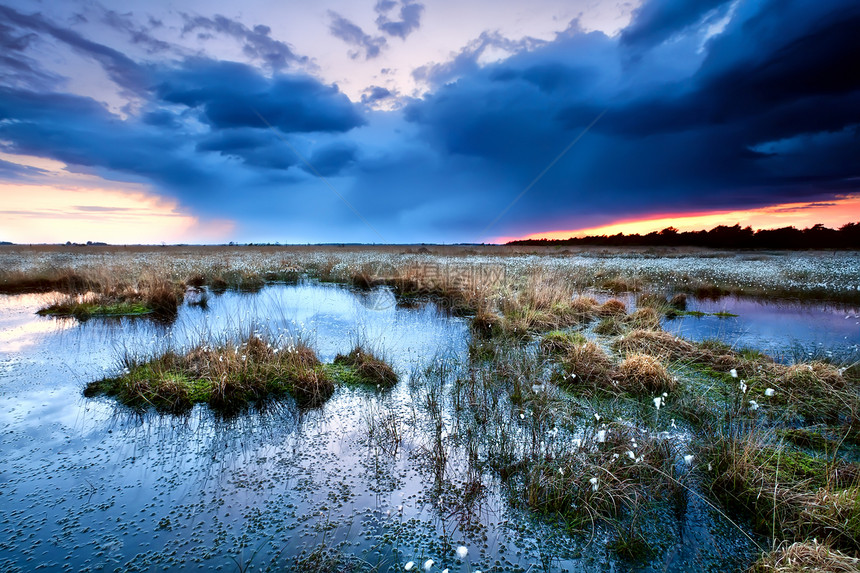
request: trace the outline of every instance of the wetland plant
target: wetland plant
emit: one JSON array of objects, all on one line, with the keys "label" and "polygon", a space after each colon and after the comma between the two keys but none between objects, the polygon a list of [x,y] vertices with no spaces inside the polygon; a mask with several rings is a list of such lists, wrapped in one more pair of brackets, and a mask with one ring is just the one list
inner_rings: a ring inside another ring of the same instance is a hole
[{"label": "wetland plant", "polygon": [[763,556],[751,566],[748,573],[791,573],[814,572],[843,573],[854,573],[860,569],[860,560],[830,547],[826,544],[815,540],[786,544]]},{"label": "wetland plant", "polygon": [[176,413],[188,410],[196,403],[208,403],[212,409],[225,413],[235,413],[251,402],[258,402],[289,393],[300,406],[312,407],[320,405],[330,397],[335,387],[331,369],[320,363],[314,351],[304,341],[270,341],[257,335],[252,335],[238,343],[226,342],[216,345],[200,344],[183,353],[169,349],[155,356],[140,359],[127,354],[122,361],[123,369],[121,375],[89,383],[85,390],[87,396],[102,394],[114,396],[121,402],[136,409],[154,408],[158,410]]},{"label": "wetland plant", "polygon": [[367,349],[360,345],[356,345],[347,355],[338,354],[334,361],[334,366],[344,366],[348,368],[351,375],[346,379],[353,382],[387,389],[396,385],[398,378],[396,373],[390,365]]}]

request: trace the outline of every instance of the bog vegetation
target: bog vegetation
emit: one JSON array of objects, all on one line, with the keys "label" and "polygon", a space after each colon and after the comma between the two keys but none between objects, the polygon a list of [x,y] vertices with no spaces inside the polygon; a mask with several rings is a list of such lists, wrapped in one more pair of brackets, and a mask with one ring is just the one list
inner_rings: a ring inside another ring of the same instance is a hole
[{"label": "bog vegetation", "polygon": [[[716,341],[691,342],[663,330],[664,319],[686,312],[687,295],[733,293],[858,300],[857,267],[830,275],[831,261],[813,255],[784,269],[779,254],[763,261],[727,254],[705,277],[693,271],[702,253],[676,258],[643,274],[638,267],[611,264],[577,265],[555,255],[519,255],[506,258],[490,250],[475,264],[461,254],[337,252],[267,251],[239,254],[223,263],[168,257],[144,269],[127,264],[135,257],[117,256],[117,267],[88,265],[36,266],[3,271],[1,281],[5,291],[48,290],[62,293],[42,312],[84,318],[101,315],[174,314],[188,292],[257,291],[269,282],[308,279],[343,283],[357,290],[387,287],[402,305],[418,300],[431,300],[469,321],[472,337],[467,361],[441,361],[408,377],[416,404],[434,421],[426,456],[439,482],[445,480],[453,447],[467,452],[467,500],[482,495],[488,473],[504,488],[511,503],[571,532],[607,531],[614,551],[625,560],[647,560],[672,541],[646,524],[664,512],[681,514],[692,497],[713,508],[761,549],[750,571],[857,571],[860,547],[860,374],[858,364],[818,360],[784,364],[753,350],[736,348]],[[249,406],[287,398],[303,408],[321,407],[340,386],[361,386],[381,392],[397,385],[401,376],[373,349],[362,343],[324,365],[308,341],[254,332],[201,340],[188,349],[166,348],[149,356],[124,355],[115,375],[90,383],[86,395],[108,394],[131,408],[180,413],[200,404],[233,416]],[[380,415],[369,419],[368,433],[394,452],[401,442],[398,422]],[[447,435],[446,417],[457,418],[456,441]],[[613,294],[637,293],[633,309]]]}]

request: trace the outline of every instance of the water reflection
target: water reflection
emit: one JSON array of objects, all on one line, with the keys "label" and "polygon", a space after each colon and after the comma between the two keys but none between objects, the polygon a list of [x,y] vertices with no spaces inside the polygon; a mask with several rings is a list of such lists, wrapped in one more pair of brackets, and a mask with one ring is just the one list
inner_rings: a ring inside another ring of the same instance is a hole
[{"label": "water reflection", "polygon": [[[803,303],[784,301],[770,301],[733,297],[723,297],[717,301],[691,300],[687,310],[709,313],[706,317],[686,316],[666,321],[663,327],[686,338],[696,340],[717,339],[738,348],[755,348],[784,361],[807,358],[804,354],[829,354],[834,358],[844,358],[857,354],[860,343],[860,309],[824,303]],[[738,316],[718,317],[711,313],[726,312]]]}]

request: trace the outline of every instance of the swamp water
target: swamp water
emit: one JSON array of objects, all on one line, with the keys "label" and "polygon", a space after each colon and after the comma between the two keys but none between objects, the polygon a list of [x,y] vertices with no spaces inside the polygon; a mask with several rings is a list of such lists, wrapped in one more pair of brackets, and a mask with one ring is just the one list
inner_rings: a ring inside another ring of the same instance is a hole
[{"label": "swamp water", "polygon": [[[830,303],[804,303],[789,301],[771,301],[737,297],[724,297],[718,300],[691,300],[687,311],[707,312],[707,316],[681,316],[664,322],[664,329],[691,340],[718,339],[736,348],[755,348],[783,362],[807,360],[815,358],[856,359],[860,354],[860,308]],[[737,316],[715,316],[721,312]]]},{"label": "swamp water", "polygon": [[[211,299],[207,310],[183,305],[175,322],[167,326],[144,319],[74,321],[35,316],[49,295],[0,296],[0,570],[134,571],[147,570],[403,571],[411,560],[419,571],[432,559],[429,571],[728,571],[745,567],[759,554],[744,525],[736,526],[701,499],[704,489],[694,471],[682,512],[654,512],[652,521],[641,526],[647,542],[653,534],[655,551],[645,561],[625,561],[608,548],[612,533],[599,526],[577,534],[519,507],[497,474],[479,463],[485,453],[468,451],[462,436],[467,430],[449,399],[451,381],[440,381],[440,415],[435,423],[428,414],[425,368],[468,361],[469,324],[428,304],[412,308],[397,307],[386,290],[364,295],[336,285],[272,285],[255,294],[228,293]],[[85,383],[116,372],[120,353],[160,349],[168,338],[176,348],[197,340],[202,334],[253,328],[302,336],[327,363],[360,341],[380,354],[398,371],[401,381],[390,393],[342,386],[322,408],[301,411],[289,399],[227,419],[220,418],[200,404],[187,415],[136,414],[105,397],[87,399],[81,394]],[[330,548],[330,568],[300,568],[299,562],[321,564],[321,553],[306,559],[318,547]],[[439,443],[445,453],[441,468],[433,454]],[[455,552],[461,545],[469,550],[462,560]]]}]

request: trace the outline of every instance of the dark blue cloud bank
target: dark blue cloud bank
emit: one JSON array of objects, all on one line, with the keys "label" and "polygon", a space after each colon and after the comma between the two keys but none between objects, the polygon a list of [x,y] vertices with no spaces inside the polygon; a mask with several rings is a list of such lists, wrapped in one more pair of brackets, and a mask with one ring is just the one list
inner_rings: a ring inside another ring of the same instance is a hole
[{"label": "dark blue cloud bank", "polygon": [[[239,240],[340,241],[478,241],[494,236],[598,225],[622,218],[674,212],[749,208],[790,201],[822,200],[857,191],[860,180],[860,41],[860,6],[853,0],[823,2],[782,0],[750,2],[659,0],[645,3],[618,37],[580,30],[576,22],[552,41],[513,41],[488,31],[449,62],[415,69],[414,75],[432,86],[422,99],[401,99],[396,111],[376,111],[370,105],[397,95],[371,85],[363,102],[351,102],[339,89],[298,70],[294,63],[305,60],[263,27],[250,28],[217,18],[188,18],[188,29],[241,36],[264,66],[187,56],[140,62],[40,16],[0,7],[0,144],[5,151],[55,158],[75,169],[113,180],[144,182],[203,218],[236,219]],[[40,66],[28,49],[40,34],[98,62],[132,103],[119,115],[92,98],[62,92],[63,81]],[[379,2],[377,24],[383,33],[404,38],[419,25],[423,6],[412,2]],[[40,175],[2,163],[0,178],[30,179]],[[478,64],[489,48],[503,49],[514,55],[494,64]],[[486,227],[545,170],[544,174],[490,230]],[[352,29],[354,38],[371,58],[369,39]],[[346,21],[331,30],[342,39],[350,30]],[[370,223],[357,217],[340,195]]]}]

